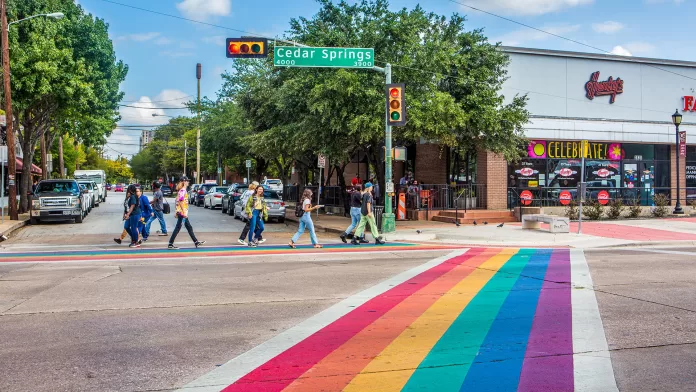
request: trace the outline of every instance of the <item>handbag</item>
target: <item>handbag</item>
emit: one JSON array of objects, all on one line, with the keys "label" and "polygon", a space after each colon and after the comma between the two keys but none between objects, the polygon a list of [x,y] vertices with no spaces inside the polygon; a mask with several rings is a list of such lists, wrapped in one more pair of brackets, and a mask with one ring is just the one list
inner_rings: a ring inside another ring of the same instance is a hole
[{"label": "handbag", "polygon": [[164,200],[163,209],[163,213],[165,214],[169,214],[171,213],[171,209],[169,203],[165,200],[167,199],[162,199]]}]

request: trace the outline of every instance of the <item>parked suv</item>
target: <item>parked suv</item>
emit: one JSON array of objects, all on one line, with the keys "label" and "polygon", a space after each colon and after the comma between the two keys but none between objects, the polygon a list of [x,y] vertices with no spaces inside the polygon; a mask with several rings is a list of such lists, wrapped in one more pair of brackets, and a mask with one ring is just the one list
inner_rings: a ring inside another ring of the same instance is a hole
[{"label": "parked suv", "polygon": [[82,192],[76,180],[61,179],[63,180],[46,180],[39,182],[32,197],[31,223],[35,224],[42,220],[44,221],[59,220],[75,220],[76,223],[82,223],[87,213],[88,200],[89,194],[87,190]]}]

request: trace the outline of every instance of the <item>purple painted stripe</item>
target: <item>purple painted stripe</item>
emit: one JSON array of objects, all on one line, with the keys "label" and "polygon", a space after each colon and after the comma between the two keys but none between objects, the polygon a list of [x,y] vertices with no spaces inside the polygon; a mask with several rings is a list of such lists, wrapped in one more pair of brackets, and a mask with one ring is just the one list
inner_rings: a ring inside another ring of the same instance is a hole
[{"label": "purple painted stripe", "polygon": [[518,389],[519,392],[528,392],[552,391],[557,392],[574,391],[573,351],[572,338],[572,325],[570,257],[569,250],[553,250],[540,295],[534,320],[529,338]]}]

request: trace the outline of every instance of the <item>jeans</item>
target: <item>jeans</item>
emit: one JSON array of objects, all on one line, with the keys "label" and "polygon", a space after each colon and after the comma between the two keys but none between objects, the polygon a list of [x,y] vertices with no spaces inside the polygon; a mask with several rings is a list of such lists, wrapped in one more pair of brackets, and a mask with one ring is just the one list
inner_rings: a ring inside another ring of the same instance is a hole
[{"label": "jeans", "polygon": [[361,218],[361,208],[359,207],[351,207],[350,213],[352,221],[350,226],[345,230],[345,234],[351,234],[354,228],[355,229],[356,228]]},{"label": "jeans", "polygon": [[145,216],[145,222],[141,224],[141,232],[144,239],[148,238],[150,234],[150,229],[152,222],[154,222],[156,218],[155,216]]},{"label": "jeans", "polygon": [[249,229],[248,240],[251,243],[254,238],[259,239],[261,238],[261,233],[265,230],[263,219],[263,214],[261,210],[253,210],[252,213],[250,225],[249,227],[256,229],[254,230]]},{"label": "jeans", "polygon": [[131,238],[131,243],[137,243],[139,240],[139,225],[141,214],[131,215],[127,221],[127,225],[126,229]]},{"label": "jeans", "polygon": [[189,219],[179,215],[177,217],[177,223],[173,232],[170,238],[169,243],[171,245],[173,245],[176,238],[183,224],[188,232],[189,235],[194,243],[198,242],[197,238],[196,238],[191,225]]},{"label": "jeans", "polygon": [[[250,230],[251,221],[249,220],[248,219],[240,235],[239,239],[241,240],[245,240]],[[263,238],[260,232],[256,237],[259,241]]]},{"label": "jeans", "polygon": [[380,236],[375,220],[374,215],[368,216],[362,215],[358,226],[354,235],[355,238],[362,236],[364,233],[365,226],[369,223],[371,232],[375,239],[379,238]]},{"label": "jeans", "polygon": [[298,230],[292,239],[292,243],[296,243],[304,232],[306,227],[309,231],[311,241],[313,245],[317,245],[318,243],[313,222],[311,218],[311,214],[306,212],[301,216]]},{"label": "jeans", "polygon": [[[155,217],[159,222],[161,229],[161,233],[163,234],[167,234],[167,230],[166,223],[164,219],[163,213],[164,212],[160,211],[153,210]],[[150,230],[150,225],[154,220],[155,219],[151,219],[150,223],[147,226],[148,234]]]}]

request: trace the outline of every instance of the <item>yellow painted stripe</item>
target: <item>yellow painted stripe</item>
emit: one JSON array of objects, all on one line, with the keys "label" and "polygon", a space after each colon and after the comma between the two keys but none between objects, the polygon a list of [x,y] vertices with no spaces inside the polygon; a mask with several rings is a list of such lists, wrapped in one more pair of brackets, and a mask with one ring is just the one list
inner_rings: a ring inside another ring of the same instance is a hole
[{"label": "yellow painted stripe", "polygon": [[471,300],[512,256],[517,253],[518,249],[504,249],[501,253],[492,257],[440,298],[417,319],[358,374],[343,391],[400,391],[429,352]]}]

